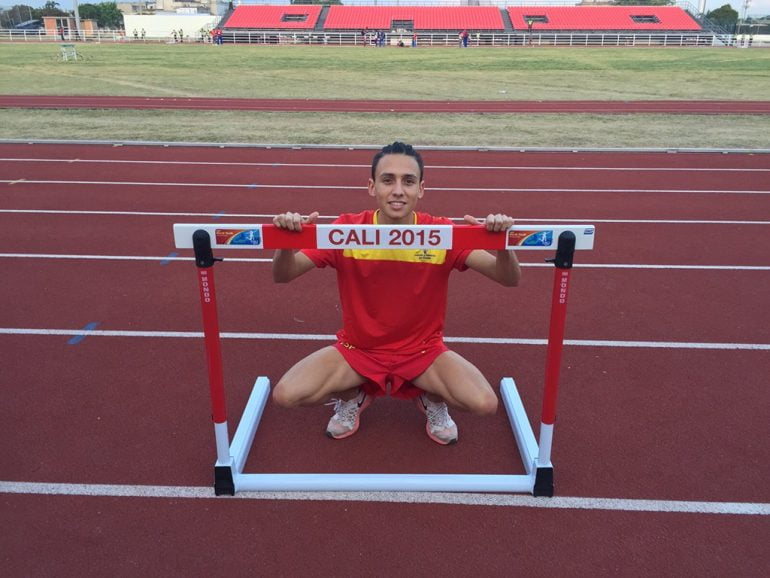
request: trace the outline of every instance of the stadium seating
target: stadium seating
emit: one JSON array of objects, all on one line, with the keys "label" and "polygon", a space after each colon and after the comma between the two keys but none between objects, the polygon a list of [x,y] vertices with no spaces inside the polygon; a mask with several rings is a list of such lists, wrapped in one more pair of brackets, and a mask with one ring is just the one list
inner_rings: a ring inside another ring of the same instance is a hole
[{"label": "stadium seating", "polygon": [[694,31],[701,30],[700,25],[681,8],[668,6],[576,6],[572,7],[560,6],[528,6],[524,7],[510,7],[506,9],[510,16],[514,29],[520,30],[528,28],[527,22],[528,18],[534,19],[533,28],[539,31],[570,30],[597,31],[604,30],[633,31],[637,30],[652,31]]},{"label": "stadium seating", "polygon": [[287,5],[283,6],[265,5],[247,5],[237,7],[225,24],[225,28],[254,29],[264,29],[279,30],[283,29],[292,30],[298,29],[311,30],[315,27],[322,9],[321,5]]},{"label": "stadium seating", "polygon": [[324,30],[359,30],[363,29],[390,30],[393,22],[413,22],[413,31],[446,30],[503,31],[505,27],[500,10],[495,7],[451,7],[447,6],[427,7],[392,6],[350,6],[332,5],[324,25]]},{"label": "stadium seating", "polygon": [[[493,6],[397,6],[243,5],[237,7],[224,25],[225,29],[258,30],[296,30],[334,32],[348,32],[364,30],[392,30],[396,28],[426,33],[468,30],[475,32],[497,33],[507,30],[501,9]],[[527,19],[533,19],[533,29],[540,32],[571,31],[629,31],[661,32],[674,31],[685,32],[702,30],[701,26],[683,9],[673,6],[549,6],[511,6],[505,9],[514,27],[506,32],[527,31]]]}]

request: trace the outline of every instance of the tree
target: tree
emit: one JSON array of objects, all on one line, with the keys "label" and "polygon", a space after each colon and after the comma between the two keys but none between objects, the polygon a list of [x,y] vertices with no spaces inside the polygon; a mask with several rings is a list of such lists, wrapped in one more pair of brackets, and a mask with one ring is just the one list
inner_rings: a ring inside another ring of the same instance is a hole
[{"label": "tree", "polygon": [[79,14],[81,18],[95,20],[99,28],[115,29],[119,29],[123,27],[123,14],[118,10],[116,2],[104,2],[99,4],[83,4],[79,5]]},{"label": "tree", "polygon": [[40,10],[36,10],[36,17],[40,18],[44,16],[69,16],[70,13],[61,9],[59,3],[52,0],[48,0]]},{"label": "tree", "polygon": [[727,30],[731,30],[735,27],[738,20],[738,12],[732,8],[731,4],[726,4],[706,14],[706,18],[721,26]]},{"label": "tree", "polygon": [[16,5],[8,9],[0,12],[0,27],[5,28],[13,28],[15,25],[38,18],[35,14],[37,12],[33,8],[27,5]]},{"label": "tree", "polygon": [[614,4],[620,6],[662,6],[671,5],[675,4],[675,0],[615,0]]}]

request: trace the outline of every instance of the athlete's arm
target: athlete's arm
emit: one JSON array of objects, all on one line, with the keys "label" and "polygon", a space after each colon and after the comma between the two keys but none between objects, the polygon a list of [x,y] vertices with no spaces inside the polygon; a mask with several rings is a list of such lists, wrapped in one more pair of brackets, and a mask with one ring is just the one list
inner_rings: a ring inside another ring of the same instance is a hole
[{"label": "athlete's arm", "polygon": [[[305,255],[290,249],[276,250],[273,258],[272,269],[274,281],[278,283],[287,283],[314,268],[315,264]],[[303,218],[299,213],[287,212],[275,216],[272,223],[277,227],[293,231],[301,231],[302,225],[314,222],[318,216],[318,212],[314,212]]]},{"label": "athlete's arm", "polygon": [[[521,269],[515,252],[511,250],[498,250],[495,254],[482,250],[474,250],[467,256],[466,263],[468,267],[505,286],[512,287],[517,286],[521,278]],[[475,225],[484,224],[489,231],[499,232],[507,230],[514,222],[511,217],[501,214],[489,214],[483,223],[469,215],[465,215],[465,221]]]}]

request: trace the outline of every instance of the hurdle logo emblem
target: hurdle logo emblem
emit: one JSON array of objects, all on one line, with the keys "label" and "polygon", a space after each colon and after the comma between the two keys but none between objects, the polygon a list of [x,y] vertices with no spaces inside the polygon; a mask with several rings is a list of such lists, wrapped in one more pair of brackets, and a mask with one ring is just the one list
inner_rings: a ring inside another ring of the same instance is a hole
[{"label": "hurdle logo emblem", "polygon": [[508,246],[537,247],[552,247],[554,240],[553,231],[549,230],[531,230],[527,231],[517,230],[509,230],[508,235]]},{"label": "hurdle logo emblem", "polygon": [[216,229],[215,233],[216,239],[216,243],[220,245],[236,245],[262,247],[262,233],[260,228],[253,229]]}]

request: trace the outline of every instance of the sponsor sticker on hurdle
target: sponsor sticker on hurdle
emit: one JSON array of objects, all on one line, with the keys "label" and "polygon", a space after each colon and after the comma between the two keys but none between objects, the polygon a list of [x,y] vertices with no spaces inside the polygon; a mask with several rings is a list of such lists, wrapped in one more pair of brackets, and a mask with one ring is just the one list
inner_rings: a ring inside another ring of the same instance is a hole
[{"label": "sponsor sticker on hurdle", "polygon": [[255,248],[262,248],[263,244],[263,239],[261,227],[256,228],[242,229],[229,228],[215,229],[215,241],[216,245],[247,246]]},{"label": "sponsor sticker on hurdle", "polygon": [[452,225],[419,226],[353,225],[318,225],[316,229],[317,245],[319,249],[422,249],[452,249]]},{"label": "sponsor sticker on hurdle", "polygon": [[549,229],[543,230],[522,230],[510,229],[508,232],[507,247],[529,247],[548,248],[553,246],[554,242],[554,231]]},{"label": "sponsor sticker on hurdle", "polygon": [[593,248],[595,229],[593,225],[550,225],[546,226],[528,225],[524,226],[516,225],[508,230],[506,237],[506,249],[557,249],[559,236],[566,231],[571,231],[575,236],[575,250],[589,250]]}]

